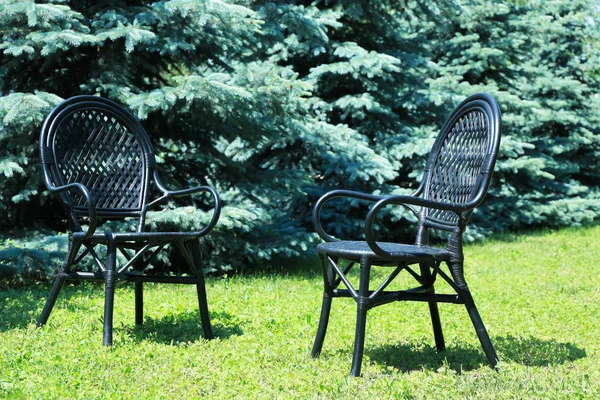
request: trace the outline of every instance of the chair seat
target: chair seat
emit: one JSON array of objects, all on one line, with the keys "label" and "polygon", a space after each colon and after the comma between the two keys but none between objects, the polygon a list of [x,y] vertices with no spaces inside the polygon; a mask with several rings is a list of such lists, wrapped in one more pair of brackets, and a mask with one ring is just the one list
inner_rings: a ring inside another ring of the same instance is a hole
[{"label": "chair seat", "polygon": [[450,255],[445,249],[427,246],[410,245],[386,242],[378,242],[378,245],[385,251],[392,253],[393,257],[389,258],[383,258],[374,253],[365,241],[337,241],[319,244],[317,247],[318,252],[331,256],[345,259],[358,261],[364,257],[368,257],[371,261],[375,263],[379,262],[383,265],[394,265],[398,262],[405,262],[412,263],[430,261],[446,261]]}]

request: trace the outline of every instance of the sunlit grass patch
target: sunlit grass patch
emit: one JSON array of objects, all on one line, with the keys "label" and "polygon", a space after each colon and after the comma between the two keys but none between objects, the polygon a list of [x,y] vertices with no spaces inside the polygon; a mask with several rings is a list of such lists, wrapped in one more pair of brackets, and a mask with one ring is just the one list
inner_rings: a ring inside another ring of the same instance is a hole
[{"label": "sunlit grass patch", "polygon": [[132,288],[124,285],[117,290],[115,308],[115,346],[104,349],[101,338],[103,298],[102,286],[86,284],[65,287],[46,327],[38,330],[34,325],[50,288],[46,287],[0,291],[0,398],[361,398],[597,398],[600,394],[600,272],[598,263],[600,227],[509,236],[466,247],[466,277],[501,361],[498,372],[490,369],[463,305],[439,305],[448,350],[436,353],[426,303],[396,303],[373,309],[368,315],[365,357],[361,379],[349,377],[356,306],[350,299],[335,299],[322,357],[314,359],[309,355],[318,321],[322,290],[321,273],[314,262],[278,275],[270,274],[207,279],[210,314],[217,339],[209,341],[202,337],[195,290],[192,286],[147,285],[144,326],[134,325],[134,294]]}]

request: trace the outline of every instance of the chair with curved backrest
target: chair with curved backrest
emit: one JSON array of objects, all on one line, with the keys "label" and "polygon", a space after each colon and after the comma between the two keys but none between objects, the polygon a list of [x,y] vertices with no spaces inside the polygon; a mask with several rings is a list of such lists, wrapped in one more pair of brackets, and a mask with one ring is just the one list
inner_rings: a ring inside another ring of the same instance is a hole
[{"label": "chair with curved backrest", "polygon": [[[128,111],[111,101],[100,97],[83,95],[71,98],[61,103],[47,116],[41,131],[40,146],[45,184],[57,197],[69,215],[69,229],[67,257],[57,277],[38,322],[39,327],[46,323],[66,279],[105,281],[103,341],[106,346],[112,345],[115,284],[120,281],[135,282],[136,325],[143,322],[143,282],[185,283],[196,284],[202,325],[205,338],[213,338],[208,310],[199,239],[213,229],[219,217],[221,204],[217,191],[207,185],[173,192],[165,188],[160,181],[153,151],[148,135],[140,124]],[[212,216],[203,230],[190,232],[145,232],[146,210],[164,200],[194,193],[208,193],[212,200]],[[143,270],[166,245],[177,247],[189,266],[194,276],[164,276],[143,274]],[[103,221],[127,218],[137,220],[135,232],[97,232],[97,225]],[[86,257],[91,257],[97,268],[85,271],[77,266]],[[149,193],[152,182],[160,194],[149,203]],[[102,258],[97,250],[98,246],[106,246],[106,259]],[[119,265],[117,251],[127,260]]]},{"label": "chair with curved backrest", "polygon": [[[327,242],[318,245],[317,249],[323,272],[324,292],[319,326],[312,351],[313,356],[320,355],[327,328],[332,300],[336,297],[352,297],[357,303],[356,330],[351,375],[360,376],[364,345],[367,310],[377,306],[401,300],[428,302],[437,350],[442,352],[445,346],[437,304],[441,302],[465,305],[488,360],[494,368],[497,363],[497,356],[475,305],[463,273],[462,234],[475,207],[480,204],[486,194],[496,160],[500,142],[501,118],[499,107],[493,96],[481,93],[468,97],[455,110],[444,125],[431,150],[421,184],[413,195],[380,196],[345,190],[334,190],[323,195],[313,207],[313,221],[316,231]],[[321,209],[326,202],[339,196],[376,203],[370,209],[364,222],[365,241],[338,241],[326,232],[321,223]],[[400,205],[411,210],[418,219],[416,239],[413,245],[375,241],[373,226],[380,211],[388,205]],[[401,271],[406,271],[415,278],[420,286],[407,290],[385,290]],[[391,274],[373,291],[370,287],[370,273],[372,265],[393,267]],[[450,232],[445,248],[430,247],[428,231],[433,228]],[[448,282],[456,294],[436,294],[433,283],[438,276]],[[356,263],[360,266],[358,289],[353,286],[346,275]],[[442,268],[442,261],[448,265],[450,276]],[[340,260],[347,260],[345,267]]]}]

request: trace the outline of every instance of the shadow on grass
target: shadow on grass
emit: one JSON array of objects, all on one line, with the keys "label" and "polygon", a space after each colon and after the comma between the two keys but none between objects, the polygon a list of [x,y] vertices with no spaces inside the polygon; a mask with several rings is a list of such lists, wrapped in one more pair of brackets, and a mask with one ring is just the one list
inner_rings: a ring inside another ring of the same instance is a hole
[{"label": "shadow on grass", "polygon": [[467,346],[449,347],[444,351],[439,354],[435,348],[431,346],[419,347],[417,345],[403,344],[388,344],[364,352],[374,363],[381,363],[399,370],[403,372],[408,372],[426,369],[438,369],[446,364],[443,360],[447,360],[447,366],[452,369],[458,372],[471,370],[479,368],[482,362],[486,362],[485,356],[482,350],[477,348]]},{"label": "shadow on grass", "polygon": [[[416,345],[404,344],[396,344],[386,345],[364,351],[373,362],[380,363],[393,367],[403,372],[408,372],[425,369],[437,369],[445,365],[457,372],[473,370],[487,365],[487,359],[482,349],[464,343],[449,347],[441,353],[437,353],[435,347],[429,346],[418,349]],[[559,342],[555,340],[543,340],[532,337],[523,338],[511,336],[493,338],[492,341],[501,361],[512,362],[526,366],[536,366],[540,367],[561,364],[583,358],[587,356],[586,350],[572,343]]]},{"label": "shadow on grass", "polygon": [[[139,341],[149,340],[164,344],[178,345],[203,340],[203,332],[200,317],[198,311],[190,311],[174,315],[170,315],[157,319],[145,316],[143,325],[129,328],[125,328],[132,337]],[[214,337],[224,339],[234,336],[238,336],[244,334],[236,318],[230,314],[224,313],[217,313],[211,312],[210,314]]]}]

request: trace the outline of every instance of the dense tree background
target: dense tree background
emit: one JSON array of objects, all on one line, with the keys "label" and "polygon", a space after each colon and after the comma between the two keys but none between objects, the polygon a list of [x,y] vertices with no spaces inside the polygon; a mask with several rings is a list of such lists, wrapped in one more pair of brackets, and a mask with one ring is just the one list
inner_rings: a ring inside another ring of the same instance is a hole
[{"label": "dense tree background", "polygon": [[[429,147],[446,117],[460,100],[472,93],[486,90],[497,98],[503,111],[503,142],[491,192],[474,216],[467,237],[471,239],[496,231],[590,223],[600,217],[599,183],[600,75],[600,29],[597,6],[586,0],[488,2],[483,0],[401,1],[241,1],[197,0],[145,1],[14,1],[0,0],[0,214],[0,271],[35,277],[47,277],[60,261],[65,226],[63,213],[41,185],[37,147],[38,132],[45,114],[62,99],[83,92],[113,98],[134,112],[151,135],[165,176],[174,188],[206,183],[217,187],[226,205],[216,232],[206,244],[210,271],[239,271],[273,265],[310,253],[315,238],[310,225],[310,208],[320,194],[340,186],[368,192],[406,193],[416,188]],[[334,203],[326,218],[332,231],[342,236],[359,233],[364,211],[359,204]],[[167,226],[178,221],[191,228],[206,217],[198,209],[172,204],[151,217],[153,224]],[[394,237],[406,240],[412,231],[400,210],[393,210],[393,224],[385,227]]]}]

